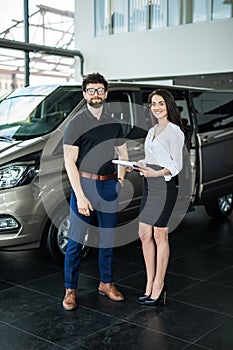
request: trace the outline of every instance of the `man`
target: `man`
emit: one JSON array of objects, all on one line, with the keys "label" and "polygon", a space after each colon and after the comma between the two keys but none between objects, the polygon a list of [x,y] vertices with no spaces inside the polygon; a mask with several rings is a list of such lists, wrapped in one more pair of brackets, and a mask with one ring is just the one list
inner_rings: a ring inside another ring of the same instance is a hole
[{"label": "man", "polygon": [[82,247],[87,228],[95,211],[98,219],[100,233],[99,262],[100,283],[98,288],[99,294],[104,295],[115,301],[124,301],[124,296],[117,289],[112,282],[113,249],[114,241],[114,230],[117,223],[118,201],[118,188],[123,185],[125,174],[125,168],[118,166],[118,175],[115,174],[115,168],[111,161],[117,151],[119,159],[128,159],[127,148],[123,136],[121,124],[109,116],[104,105],[108,92],[108,83],[100,73],[92,73],[85,77],[82,84],[83,95],[88,107],[68,123],[64,133],[64,156],[65,166],[72,188],[70,204],[70,235],[66,251],[64,268],[66,293],[63,302],[63,309],[68,310],[74,310],[77,306],[76,296]]}]

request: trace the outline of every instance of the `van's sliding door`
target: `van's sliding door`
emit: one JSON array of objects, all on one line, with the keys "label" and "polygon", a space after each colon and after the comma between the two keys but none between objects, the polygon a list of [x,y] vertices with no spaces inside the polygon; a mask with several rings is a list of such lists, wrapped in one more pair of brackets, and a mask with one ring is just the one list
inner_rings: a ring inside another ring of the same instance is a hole
[{"label": "van's sliding door", "polygon": [[222,195],[233,192],[233,92],[222,92],[206,91],[204,92],[195,92],[191,93],[197,126],[197,139],[199,162],[199,172],[198,176],[199,180],[199,197],[204,200],[210,200]]}]

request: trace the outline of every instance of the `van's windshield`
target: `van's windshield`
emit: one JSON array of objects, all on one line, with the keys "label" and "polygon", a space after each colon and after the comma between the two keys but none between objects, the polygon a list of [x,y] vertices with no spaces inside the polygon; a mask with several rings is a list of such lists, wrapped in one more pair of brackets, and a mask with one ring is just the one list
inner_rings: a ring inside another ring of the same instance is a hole
[{"label": "van's windshield", "polygon": [[67,116],[82,99],[82,90],[80,86],[63,86],[51,85],[53,86],[30,87],[16,90],[0,102],[0,139],[7,139],[24,140],[44,135],[54,130]]}]

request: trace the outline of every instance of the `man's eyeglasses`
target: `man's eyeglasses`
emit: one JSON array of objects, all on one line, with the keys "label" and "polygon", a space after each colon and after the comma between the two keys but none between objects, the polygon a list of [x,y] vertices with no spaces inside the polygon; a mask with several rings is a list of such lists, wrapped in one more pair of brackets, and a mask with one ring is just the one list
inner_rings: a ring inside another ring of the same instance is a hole
[{"label": "man's eyeglasses", "polygon": [[99,88],[87,88],[86,91],[89,95],[94,95],[95,93],[96,91],[98,95],[103,95],[105,92],[106,91],[105,88],[101,87]]}]

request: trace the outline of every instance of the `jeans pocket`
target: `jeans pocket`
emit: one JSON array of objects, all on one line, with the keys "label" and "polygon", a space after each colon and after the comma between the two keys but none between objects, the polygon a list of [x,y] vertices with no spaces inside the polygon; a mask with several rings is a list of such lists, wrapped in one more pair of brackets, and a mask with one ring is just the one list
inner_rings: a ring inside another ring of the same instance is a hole
[{"label": "jeans pocket", "polygon": [[118,197],[119,190],[120,184],[118,180],[114,179],[110,180],[109,180],[101,182],[101,185],[99,182],[99,191],[98,191],[101,197],[106,201],[110,202],[116,200]]}]

